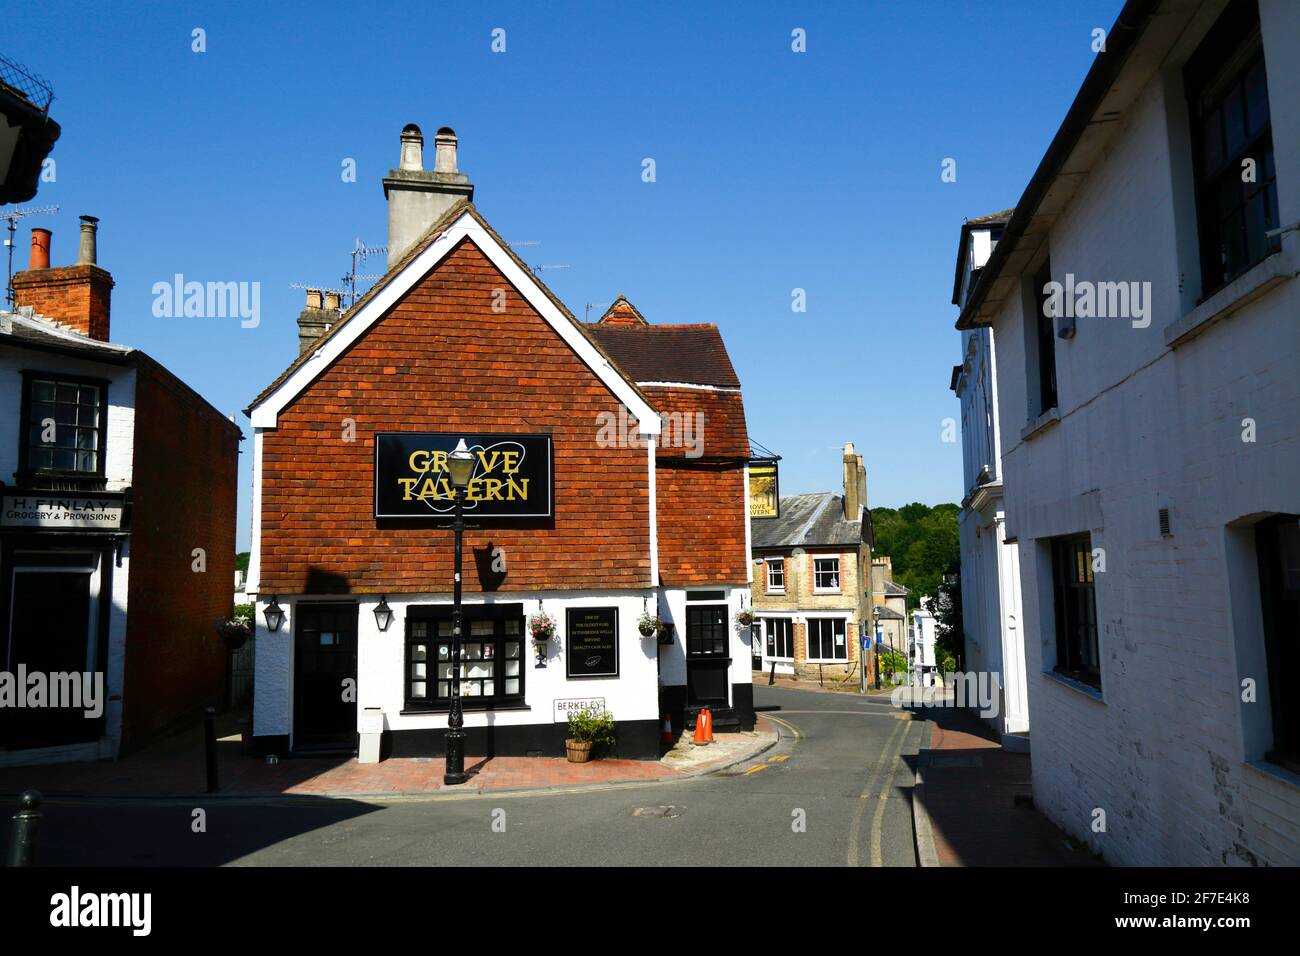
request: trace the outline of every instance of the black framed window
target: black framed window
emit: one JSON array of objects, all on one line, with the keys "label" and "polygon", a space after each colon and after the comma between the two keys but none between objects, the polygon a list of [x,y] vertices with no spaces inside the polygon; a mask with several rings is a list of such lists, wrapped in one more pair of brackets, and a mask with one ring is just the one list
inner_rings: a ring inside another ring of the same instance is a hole
[{"label": "black framed window", "polygon": [[1090,534],[1052,539],[1052,557],[1057,656],[1054,670],[1062,675],[1100,689],[1101,681],[1094,580]]},{"label": "black framed window", "polygon": [[[463,707],[501,703],[523,703],[525,687],[525,657],[524,618],[521,604],[497,607],[467,607],[463,609],[463,630],[461,644],[461,694]],[[405,694],[408,705],[442,708],[450,705],[452,662],[452,609],[440,607],[410,608],[406,618]]]},{"label": "black framed window", "polygon": [[107,381],[74,376],[24,371],[23,422],[20,453],[20,472],[81,476],[102,476],[104,472],[104,452],[107,412]]},{"label": "black framed window", "polygon": [[846,621],[841,618],[814,618],[808,620],[808,660],[813,661],[847,660]]},{"label": "black framed window", "polygon": [[1191,122],[1203,299],[1268,256],[1280,250],[1280,237],[1268,238],[1265,233],[1279,226],[1278,199],[1266,74],[1257,4],[1251,0],[1240,0],[1229,5],[1183,70]]},{"label": "black framed window", "polygon": [[766,631],[766,656],[769,658],[793,660],[793,648],[792,625],[791,618],[764,618],[764,624]]},{"label": "black framed window", "polygon": [[813,565],[814,591],[838,591],[840,587],[840,557],[830,557],[828,558],[814,558]]},{"label": "black framed window", "polygon": [[767,588],[768,592],[785,592],[785,565],[784,558],[770,558],[766,560]]},{"label": "black framed window", "polygon": [[1272,749],[1267,753],[1267,759],[1300,774],[1300,696],[1295,692],[1294,677],[1300,667],[1300,515],[1276,515],[1256,524],[1255,534],[1273,735]]},{"label": "black framed window", "polygon": [[727,657],[728,635],[727,609],[725,605],[687,607],[687,625],[686,640],[688,657]]},{"label": "black framed window", "polygon": [[1034,415],[1041,415],[1058,405],[1055,335],[1054,317],[1049,312],[1047,286],[1051,281],[1050,258],[1045,260],[1033,279],[1033,300],[1036,304],[1037,380],[1037,392],[1038,406]]}]

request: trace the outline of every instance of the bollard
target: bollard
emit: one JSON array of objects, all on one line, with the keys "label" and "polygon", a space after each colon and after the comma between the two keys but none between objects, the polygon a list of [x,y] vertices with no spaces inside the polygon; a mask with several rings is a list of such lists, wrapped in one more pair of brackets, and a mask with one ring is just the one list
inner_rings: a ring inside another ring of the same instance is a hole
[{"label": "bollard", "polygon": [[215,707],[208,706],[205,711],[205,735],[206,757],[207,792],[214,793],[219,790],[218,779],[216,721]]},{"label": "bollard", "polygon": [[41,809],[42,797],[38,790],[27,790],[20,795],[20,809],[13,817],[12,831],[7,863],[8,867],[30,867],[35,865],[36,847],[36,840],[43,817]]},{"label": "bollard", "polygon": [[775,683],[775,675],[776,661],[772,660],[771,667],[769,677],[769,686],[774,685]]}]

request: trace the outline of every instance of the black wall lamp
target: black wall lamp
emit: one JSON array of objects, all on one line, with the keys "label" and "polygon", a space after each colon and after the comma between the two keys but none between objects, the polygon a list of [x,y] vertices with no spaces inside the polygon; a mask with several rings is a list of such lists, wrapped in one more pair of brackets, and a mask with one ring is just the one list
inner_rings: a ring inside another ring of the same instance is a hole
[{"label": "black wall lamp", "polygon": [[284,611],[278,604],[275,597],[272,596],[270,602],[264,610],[264,615],[267,627],[273,633],[278,631],[284,619]]},{"label": "black wall lamp", "polygon": [[393,617],[393,612],[386,602],[386,596],[382,596],[381,600],[374,610],[375,617],[378,628],[381,632],[386,632],[391,624]]}]

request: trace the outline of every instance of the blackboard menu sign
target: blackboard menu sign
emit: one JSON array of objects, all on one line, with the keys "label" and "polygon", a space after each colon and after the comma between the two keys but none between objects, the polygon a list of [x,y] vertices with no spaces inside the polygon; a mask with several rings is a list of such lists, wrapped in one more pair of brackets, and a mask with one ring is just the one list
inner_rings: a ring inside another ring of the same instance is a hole
[{"label": "blackboard menu sign", "polygon": [[618,612],[616,607],[567,608],[566,647],[566,672],[568,678],[593,677],[618,677]]}]

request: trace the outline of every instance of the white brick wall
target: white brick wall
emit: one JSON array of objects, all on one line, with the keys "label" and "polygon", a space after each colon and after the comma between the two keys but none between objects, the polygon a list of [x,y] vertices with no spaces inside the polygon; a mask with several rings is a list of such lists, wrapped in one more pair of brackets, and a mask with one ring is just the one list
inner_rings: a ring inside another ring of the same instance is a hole
[{"label": "white brick wall", "polygon": [[[1229,523],[1268,512],[1300,512],[1300,280],[1292,277],[1196,338],[1170,350],[1163,329],[1183,317],[1197,295],[1179,276],[1195,277],[1199,265],[1187,259],[1188,199],[1176,185],[1188,149],[1176,122],[1184,105],[1175,79],[1156,79],[1145,90],[1049,234],[1053,278],[1151,281],[1153,322],[1142,330],[1121,319],[1080,319],[1074,340],[1056,339],[1060,422],[1026,441],[1018,437],[1027,419],[1026,351],[1019,296],[1008,298],[994,324],[1009,533],[1018,534],[1036,803],[1058,823],[1114,863],[1161,865],[1300,864],[1300,780],[1261,766],[1248,723],[1261,718],[1236,696],[1243,673],[1238,662],[1262,639],[1249,614],[1259,591],[1232,586]],[[1095,577],[1103,692],[1100,700],[1047,675],[1055,660],[1050,561],[1045,537],[1088,530],[1106,555],[1106,572]],[[1261,0],[1282,223],[1300,220],[1300,95],[1294,51],[1300,47],[1300,4]],[[1284,247],[1291,274],[1300,260],[1300,239],[1292,232]],[[1171,507],[1173,537],[1158,534],[1157,507]],[[1242,443],[1242,418],[1256,419],[1258,442]],[[1106,832],[1092,831],[1094,808],[1106,810]]]}]

